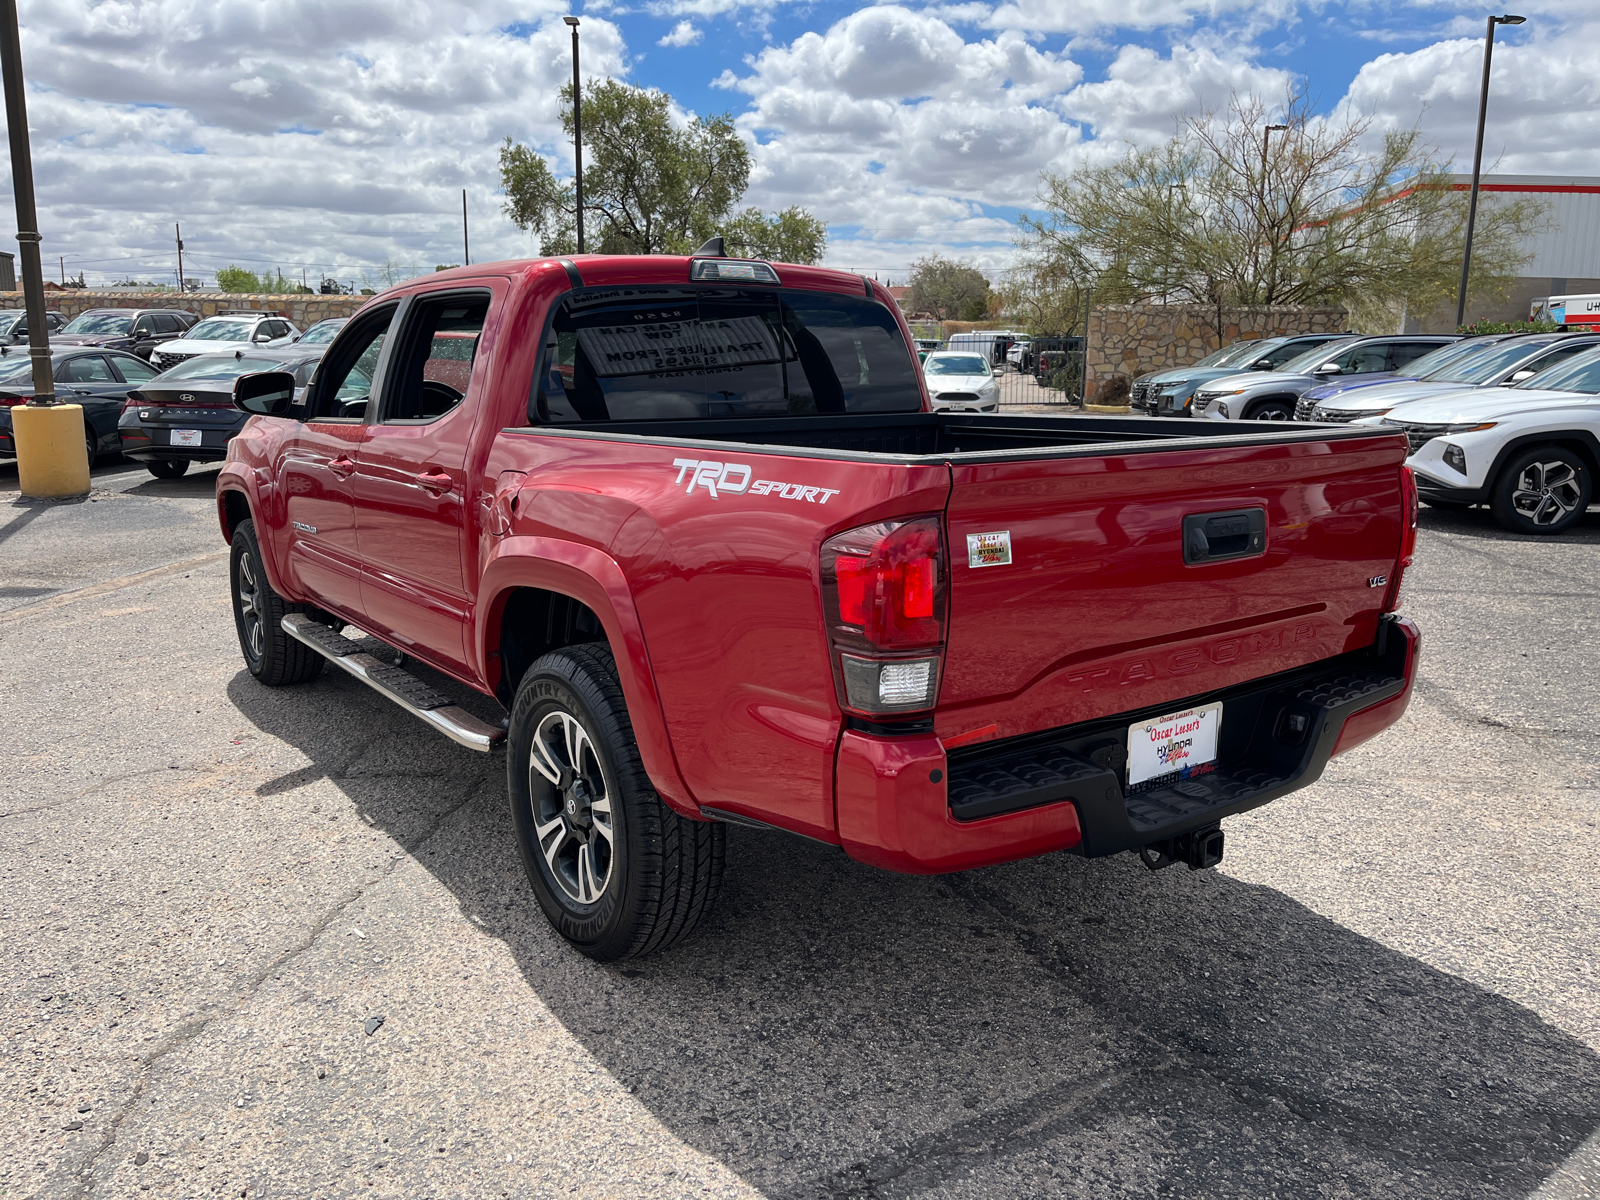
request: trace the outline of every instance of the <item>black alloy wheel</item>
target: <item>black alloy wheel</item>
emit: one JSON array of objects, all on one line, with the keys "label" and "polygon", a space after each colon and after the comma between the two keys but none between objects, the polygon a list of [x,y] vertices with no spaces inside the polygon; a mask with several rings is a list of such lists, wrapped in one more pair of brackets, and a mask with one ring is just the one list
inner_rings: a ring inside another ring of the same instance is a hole
[{"label": "black alloy wheel", "polygon": [[232,603],[241,650],[251,675],[268,687],[312,681],[322,672],[325,660],[321,654],[283,631],[282,620],[286,614],[311,612],[309,606],[289,604],[273,590],[264,569],[252,519],[246,519],[234,529],[230,559],[230,579]]},{"label": "black alloy wheel", "polygon": [[525,869],[541,908],[556,931],[582,953],[598,961],[611,961],[661,950],[689,935],[711,908],[722,877],[724,825],[680,816],[661,800],[643,769],[610,649],[602,643],[568,646],[537,659],[520,681],[509,722],[507,768],[513,822]]},{"label": "black alloy wheel", "polygon": [[1592,482],[1589,468],[1583,457],[1569,448],[1553,445],[1532,448],[1515,457],[1502,469],[1493,489],[1491,507],[1496,520],[1506,529],[1521,534],[1549,535],[1564,531],[1583,517],[1592,498]]},{"label": "black alloy wheel", "polygon": [[170,460],[166,461],[152,461],[146,463],[147,470],[157,479],[170,480],[181,478],[187,471],[190,463],[186,460]]},{"label": "black alloy wheel", "polygon": [[1258,420],[1283,421],[1290,421],[1294,419],[1294,402],[1283,400],[1269,400],[1256,407],[1251,413],[1249,419]]}]

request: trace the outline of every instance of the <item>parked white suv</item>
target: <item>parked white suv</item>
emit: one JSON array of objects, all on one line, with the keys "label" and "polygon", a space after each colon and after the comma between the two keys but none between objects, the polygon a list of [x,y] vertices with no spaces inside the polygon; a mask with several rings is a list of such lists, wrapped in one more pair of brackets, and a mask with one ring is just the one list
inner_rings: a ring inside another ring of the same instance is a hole
[{"label": "parked white suv", "polygon": [[293,344],[300,331],[286,319],[271,313],[230,313],[203,319],[180,338],[160,344],[151,355],[151,363],[159,372],[201,354],[283,347]]},{"label": "parked white suv", "polygon": [[1526,534],[1555,534],[1581,520],[1592,498],[1594,476],[1600,468],[1600,349],[1593,349],[1514,387],[1464,390],[1407,405],[1399,417],[1365,419],[1356,423],[1402,428],[1412,444],[1408,465],[1414,470],[1420,498],[1432,507],[1459,508],[1488,503],[1497,521],[1510,531]]}]

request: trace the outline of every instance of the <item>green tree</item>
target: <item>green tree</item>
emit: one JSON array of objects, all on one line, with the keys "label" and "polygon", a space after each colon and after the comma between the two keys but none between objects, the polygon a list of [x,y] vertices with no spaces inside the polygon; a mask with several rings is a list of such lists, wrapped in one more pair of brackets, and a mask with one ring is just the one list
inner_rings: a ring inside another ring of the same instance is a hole
[{"label": "green tree", "polygon": [[757,208],[746,208],[719,226],[729,252],[738,256],[783,262],[813,264],[821,261],[826,247],[827,225],[797,205],[769,217]]},{"label": "green tree", "polygon": [[[1275,109],[1259,98],[1235,96],[1226,113],[1207,112],[1186,120],[1172,139],[1159,147],[1131,149],[1117,161],[1041,178],[1042,219],[1024,217],[1019,247],[1023,279],[1074,279],[1100,303],[1167,301],[1204,304],[1214,309],[1220,341],[1225,306],[1342,304],[1355,309],[1429,311],[1456,295],[1467,197],[1451,186],[1447,165],[1414,129],[1389,132],[1370,150],[1371,119],[1329,120],[1317,117],[1303,93],[1290,92]],[[1503,290],[1525,258],[1518,247],[1544,221],[1545,205],[1520,201],[1480,204],[1474,247],[1472,286],[1476,293]],[[1268,123],[1288,128],[1266,132]]]},{"label": "green tree", "polygon": [[261,281],[255,273],[231,264],[227,267],[218,270],[216,274],[218,289],[225,293],[245,293],[258,294],[264,291]]},{"label": "green tree", "polygon": [[[603,253],[687,253],[716,232],[761,248],[808,254],[789,261],[816,261],[825,243],[825,228],[802,209],[790,209],[769,219],[752,209],[735,217],[732,212],[749,185],[749,153],[729,113],[675,124],[667,94],[607,80],[588,83],[583,94],[585,248]],[[576,251],[574,180],[557,178],[543,155],[507,138],[499,154],[506,213],[518,227],[537,236],[542,254],[566,254]],[[566,86],[561,99],[565,132],[571,137],[571,85]]]},{"label": "green tree", "polygon": [[939,321],[956,320],[975,321],[981,319],[989,309],[991,298],[991,286],[987,278],[973,265],[951,260],[938,255],[932,255],[913,261],[906,303],[911,312],[931,312]]}]

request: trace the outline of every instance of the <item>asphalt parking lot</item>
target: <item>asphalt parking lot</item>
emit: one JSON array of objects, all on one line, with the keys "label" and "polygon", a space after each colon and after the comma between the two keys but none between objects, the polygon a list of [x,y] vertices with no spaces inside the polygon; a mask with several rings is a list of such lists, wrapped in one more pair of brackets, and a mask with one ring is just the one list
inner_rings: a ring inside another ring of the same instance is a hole
[{"label": "asphalt parking lot", "polygon": [[1090,862],[1063,855],[953,877],[894,877],[797,838],[732,827],[724,902],[696,940],[664,956],[602,968],[573,953],[543,923],[511,844],[500,761],[456,747],[344,675],[274,692],[251,681],[236,649],[209,470],[166,483],[126,463],[98,468],[90,501],[46,506],[18,499],[14,466],[0,466],[0,669],[7,721],[0,752],[0,1197],[998,1196],[1581,1197],[1600,1192],[1600,871],[1600,637],[1600,512],[1569,534],[1537,543],[1508,538],[1485,512],[1425,515],[1406,605],[1426,635],[1420,691],[1401,727],[1335,762],[1320,784],[1228,823],[1228,858],[1217,871],[1148,873],[1131,855]]}]

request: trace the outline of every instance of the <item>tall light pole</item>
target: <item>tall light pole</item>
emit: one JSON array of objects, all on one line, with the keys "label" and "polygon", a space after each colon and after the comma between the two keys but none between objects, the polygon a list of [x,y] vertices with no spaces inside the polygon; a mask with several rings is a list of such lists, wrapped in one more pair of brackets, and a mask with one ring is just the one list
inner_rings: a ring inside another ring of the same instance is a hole
[{"label": "tall light pole", "polygon": [[566,16],[563,21],[572,29],[573,92],[576,232],[577,252],[584,253],[582,144],[581,131],[581,90],[579,66],[579,19],[573,16]]},{"label": "tall light pole", "polygon": [[1287,131],[1290,127],[1286,124],[1270,124],[1264,127],[1263,138],[1263,152],[1262,156],[1263,168],[1263,186],[1265,190],[1270,134],[1275,131]]},{"label": "tall light pole", "polygon": [[1456,323],[1458,327],[1464,323],[1473,236],[1480,183],[1481,164],[1495,29],[1496,25],[1519,25],[1525,22],[1526,17],[1508,14],[1488,17],[1484,53],[1472,178],[1457,307]]},{"label": "tall light pole", "polygon": [[463,229],[463,265],[470,265],[470,250],[468,234],[467,190],[463,188],[462,197]]}]

